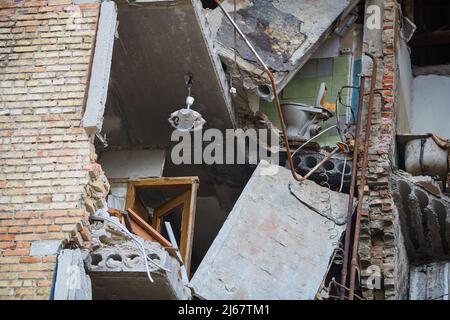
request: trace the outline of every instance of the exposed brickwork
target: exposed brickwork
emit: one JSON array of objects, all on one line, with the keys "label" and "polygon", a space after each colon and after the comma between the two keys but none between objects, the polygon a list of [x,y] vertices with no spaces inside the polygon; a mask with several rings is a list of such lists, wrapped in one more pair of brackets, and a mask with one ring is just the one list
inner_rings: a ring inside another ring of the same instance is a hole
[{"label": "exposed brickwork", "polygon": [[33,241],[49,239],[64,240],[77,222],[87,218],[87,214],[83,204],[83,197],[90,178],[89,172],[94,170],[95,155],[87,134],[80,126],[99,11],[99,4],[73,6],[69,0],[27,1],[0,0],[0,217],[0,299],[20,298],[25,299],[48,299],[51,286],[56,256],[29,257],[30,247]]},{"label": "exposed brickwork", "polygon": [[[394,162],[396,130],[395,126],[396,116],[395,109],[397,92],[396,85],[399,76],[396,59],[396,41],[399,34],[399,16],[398,5],[395,0],[384,0],[384,21],[382,35],[383,44],[382,55],[378,61],[379,69],[377,88],[381,88],[383,99],[378,96],[375,101],[372,117],[373,121],[369,150],[368,186],[366,191],[368,197],[364,204],[369,214],[362,221],[360,249],[360,259],[362,267],[362,280],[365,299],[398,299],[406,292],[407,288],[406,284],[402,283],[408,276],[407,271],[403,270],[402,259],[404,258],[402,249],[403,241],[397,215],[397,211],[393,198],[390,179]],[[367,270],[371,266],[377,266],[381,272],[382,280],[382,288],[373,290],[367,287],[367,279],[375,273],[373,267]],[[367,85],[371,84],[369,79]]]}]

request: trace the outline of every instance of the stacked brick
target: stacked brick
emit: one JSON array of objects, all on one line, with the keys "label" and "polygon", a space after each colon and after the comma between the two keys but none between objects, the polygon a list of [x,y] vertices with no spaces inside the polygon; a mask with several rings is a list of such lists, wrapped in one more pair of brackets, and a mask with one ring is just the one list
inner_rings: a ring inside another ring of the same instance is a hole
[{"label": "stacked brick", "polygon": [[0,299],[49,299],[56,256],[30,256],[30,247],[34,241],[66,239],[80,221],[86,221],[88,214],[84,205],[85,187],[90,181],[95,168],[96,157],[92,143],[80,124],[84,106],[90,65],[94,45],[99,8],[98,4],[73,5],[71,0],[50,0],[42,1],[0,0]]},{"label": "stacked brick", "polygon": [[[365,205],[367,214],[362,220],[360,247],[360,255],[362,282],[365,299],[396,299],[403,298],[406,293],[408,276],[406,254],[403,247],[403,241],[397,215],[397,211],[394,203],[390,177],[391,177],[395,151],[395,137],[396,133],[395,122],[396,83],[398,79],[398,71],[396,59],[396,42],[399,32],[399,15],[398,4],[393,0],[384,0],[384,21],[382,35],[383,44],[382,55],[378,60],[379,70],[377,88],[381,88],[382,98],[378,95],[375,101],[372,117],[373,121],[369,149],[369,159]],[[376,277],[381,275],[381,281],[377,281]],[[370,80],[368,80],[366,87],[370,86]]]}]

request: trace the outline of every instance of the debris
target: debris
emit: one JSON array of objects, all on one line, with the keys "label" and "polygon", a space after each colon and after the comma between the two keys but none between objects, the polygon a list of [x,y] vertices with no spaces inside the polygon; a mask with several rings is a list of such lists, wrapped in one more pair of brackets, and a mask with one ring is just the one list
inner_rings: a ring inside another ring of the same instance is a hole
[{"label": "debris", "polygon": [[[312,206],[339,221],[344,221],[347,207],[348,195],[333,192],[310,181],[305,181],[299,186],[287,169],[275,165],[266,171],[265,165],[261,163],[250,180],[191,281],[190,286],[198,296],[207,299],[314,299],[319,289],[331,257],[346,226],[339,226],[308,208]],[[291,183],[298,197],[302,198],[309,206],[303,204],[288,191]],[[268,172],[278,172],[269,176],[264,174]]]},{"label": "debris", "polygon": [[166,247],[172,247],[171,243],[163,237],[160,233],[147,223],[141,218],[131,209],[126,209],[130,217],[132,226],[132,232],[140,236],[145,239],[158,242],[161,246]]},{"label": "debris", "polygon": [[149,272],[150,270],[154,282],[150,283],[147,278],[147,274],[145,263],[142,258],[142,254],[133,241],[125,241],[113,246],[103,245],[89,253],[85,261],[87,271],[92,280],[93,299],[109,299],[144,300],[179,299],[183,300],[190,299],[190,292],[187,288],[185,282],[179,278],[180,265],[177,259],[170,256],[168,252],[157,242],[150,242],[142,240],[148,259]]},{"label": "debris", "polygon": [[69,249],[63,249],[58,256],[58,265],[55,283],[54,300],[92,300],[91,280],[85,271],[83,261],[83,255],[80,249],[71,250]]},{"label": "debris", "polygon": [[418,266],[412,266],[410,273],[410,300],[450,300],[450,281],[449,283],[450,275],[450,263],[446,262],[441,263],[433,263],[428,265]]}]

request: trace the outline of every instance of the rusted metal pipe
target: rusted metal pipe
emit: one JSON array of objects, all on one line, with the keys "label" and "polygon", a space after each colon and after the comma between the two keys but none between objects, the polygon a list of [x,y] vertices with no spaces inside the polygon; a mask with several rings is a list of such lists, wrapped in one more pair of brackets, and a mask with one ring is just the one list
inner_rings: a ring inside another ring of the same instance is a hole
[{"label": "rusted metal pipe", "polygon": [[[284,118],[281,107],[281,104],[277,87],[273,74],[254,48],[245,35],[240,29],[236,23],[222,5],[219,0],[215,0],[215,2],[232,25],[244,41],[257,60],[261,65],[270,80],[272,89],[274,95],[277,112],[280,120],[281,128],[283,134],[283,138],[286,149],[291,172],[291,173],[295,180],[301,182],[306,180],[307,178],[300,175],[296,172],[293,160],[293,157],[290,149],[286,126]],[[314,172],[310,172],[311,174]]]},{"label": "rusted metal pipe", "polygon": [[[347,214],[347,220],[345,237],[344,248],[344,258],[342,268],[340,285],[344,288],[347,284],[347,275],[349,256],[351,236],[352,224],[354,196],[356,187],[358,156],[359,142],[360,137],[362,128],[362,114],[365,91],[365,76],[361,76],[359,92],[358,111],[357,123],[354,144],[353,159],[351,181]],[[342,291],[341,295],[341,299],[345,299],[346,292]]]},{"label": "rusted metal pipe", "polygon": [[362,208],[364,196],[364,191],[366,184],[366,175],[368,163],[368,153],[371,133],[372,119],[372,114],[376,87],[378,68],[376,57],[368,52],[363,53],[373,60],[373,63],[370,92],[367,110],[366,130],[365,135],[363,158],[361,169],[361,173],[359,189],[357,210],[356,215],[355,229],[351,263],[349,300],[353,300],[354,296],[356,271],[358,264],[358,255],[360,231],[361,224]]}]

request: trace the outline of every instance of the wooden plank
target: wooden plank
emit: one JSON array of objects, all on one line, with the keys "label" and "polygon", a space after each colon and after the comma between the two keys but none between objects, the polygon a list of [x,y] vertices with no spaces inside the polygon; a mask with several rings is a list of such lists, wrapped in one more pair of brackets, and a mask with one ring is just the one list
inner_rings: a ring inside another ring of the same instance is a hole
[{"label": "wooden plank", "polygon": [[122,225],[126,226],[125,222],[125,218],[120,210],[115,209],[111,208],[107,208],[109,209],[107,210],[110,215],[119,219],[119,220]]},{"label": "wooden plank", "polygon": [[[136,213],[131,209],[127,209],[127,211],[132,221],[134,222],[141,228],[151,236],[155,241],[160,243],[162,247],[170,247],[172,246],[170,242],[166,239],[156,230],[148,224]],[[133,229],[134,231],[134,226]]]},{"label": "wooden plank", "polygon": [[181,255],[183,258],[186,269],[188,276],[190,275],[191,258],[192,252],[193,238],[195,219],[196,202],[197,196],[198,184],[193,184],[189,193],[185,193],[185,203],[183,208],[181,228],[180,251]]},{"label": "wooden plank", "polygon": [[155,209],[153,213],[152,226],[159,232],[161,231],[162,219],[171,213],[176,209],[184,204],[186,196],[186,192],[182,194],[165,203],[159,207]]},{"label": "wooden plank", "polygon": [[128,186],[127,195],[126,197],[125,208],[130,208],[136,213],[143,219],[147,221],[149,220],[147,209],[145,207],[142,203],[138,196],[137,197],[136,189],[133,184],[134,183],[129,183]]},{"label": "wooden plank", "polygon": [[132,232],[142,238],[147,241],[156,242],[158,242],[138,224],[135,221],[131,220],[131,222]]},{"label": "wooden plank", "polygon": [[135,187],[134,187],[133,183],[128,183],[127,193],[126,198],[125,204],[125,208],[133,208],[134,206],[135,199],[136,193]]},{"label": "wooden plank", "polygon": [[199,180],[198,177],[176,177],[172,178],[168,178],[146,179],[129,182],[131,183],[136,187],[148,187],[171,186],[189,186],[193,184],[199,184]]}]

